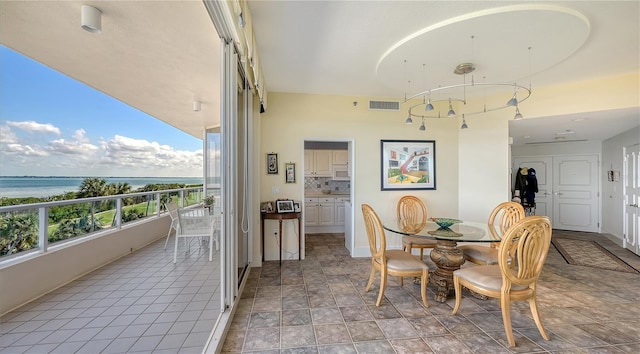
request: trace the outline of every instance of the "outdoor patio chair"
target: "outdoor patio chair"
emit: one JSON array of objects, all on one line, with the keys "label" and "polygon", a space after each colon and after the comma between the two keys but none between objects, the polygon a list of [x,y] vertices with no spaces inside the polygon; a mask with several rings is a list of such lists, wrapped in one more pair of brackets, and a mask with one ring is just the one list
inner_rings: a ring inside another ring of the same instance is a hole
[{"label": "outdoor patio chair", "polygon": [[174,257],[173,262],[177,263],[178,242],[180,238],[185,238],[185,252],[189,253],[191,242],[186,238],[194,238],[198,239],[200,249],[204,244],[209,250],[209,261],[212,261],[213,252],[212,245],[215,241],[217,251],[219,248],[218,238],[214,238],[215,227],[217,226],[216,217],[209,214],[209,208],[180,208],[178,211],[179,227],[176,233],[176,237],[174,249]]},{"label": "outdoor patio chair", "polygon": [[169,214],[171,218],[171,222],[165,242],[163,250],[164,249],[166,249],[171,233],[173,230],[178,231],[179,224],[177,210],[178,208],[176,203],[171,201],[166,203],[165,204],[165,208]]}]

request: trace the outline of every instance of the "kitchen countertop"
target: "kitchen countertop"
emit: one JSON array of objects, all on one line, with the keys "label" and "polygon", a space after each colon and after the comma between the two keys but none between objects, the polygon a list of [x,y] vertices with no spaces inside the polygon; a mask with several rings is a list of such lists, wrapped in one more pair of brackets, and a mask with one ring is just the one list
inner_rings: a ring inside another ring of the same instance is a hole
[{"label": "kitchen countertop", "polygon": [[313,198],[320,197],[341,197],[341,198],[345,197],[349,197],[351,195],[348,193],[333,193],[329,194],[319,193],[305,193],[304,197],[309,197]]}]

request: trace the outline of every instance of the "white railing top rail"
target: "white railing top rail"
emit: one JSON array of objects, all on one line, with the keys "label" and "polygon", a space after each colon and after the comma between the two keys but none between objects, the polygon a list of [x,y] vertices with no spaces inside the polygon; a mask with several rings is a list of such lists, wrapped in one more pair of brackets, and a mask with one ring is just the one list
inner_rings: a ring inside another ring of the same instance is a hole
[{"label": "white railing top rail", "polygon": [[187,191],[202,191],[203,187],[199,186],[200,187],[191,187],[171,189],[130,193],[122,194],[117,194],[97,197],[93,197],[73,199],[25,204],[6,206],[0,206],[0,213],[5,212],[18,211],[43,207],[47,207],[69,205],[73,204],[95,202],[99,201],[112,200],[118,198],[124,198],[170,193],[177,193]]}]

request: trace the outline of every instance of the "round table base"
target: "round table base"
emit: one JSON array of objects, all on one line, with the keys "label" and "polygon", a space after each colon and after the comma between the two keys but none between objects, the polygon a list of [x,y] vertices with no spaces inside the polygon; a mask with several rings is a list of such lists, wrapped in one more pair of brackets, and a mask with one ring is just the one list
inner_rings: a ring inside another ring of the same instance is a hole
[{"label": "round table base", "polygon": [[450,292],[454,289],[453,278],[453,272],[461,267],[461,266],[465,261],[464,256],[461,250],[457,248],[457,242],[449,240],[438,240],[435,248],[430,253],[431,260],[437,265],[438,269],[429,276],[430,283],[438,287],[435,296],[435,301],[443,303],[446,302]]}]

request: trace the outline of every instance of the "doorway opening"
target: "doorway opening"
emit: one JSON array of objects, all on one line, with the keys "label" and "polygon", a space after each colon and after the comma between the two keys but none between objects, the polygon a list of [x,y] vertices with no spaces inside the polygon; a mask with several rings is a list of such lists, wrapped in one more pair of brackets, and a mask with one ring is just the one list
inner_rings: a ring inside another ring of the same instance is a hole
[{"label": "doorway opening", "polygon": [[307,235],[313,235],[316,240],[323,235],[327,237],[344,237],[344,245],[352,254],[353,246],[353,221],[354,161],[354,141],[347,139],[305,139],[303,146],[303,174],[302,193],[304,197],[302,202],[304,235],[302,249],[303,259]]}]

